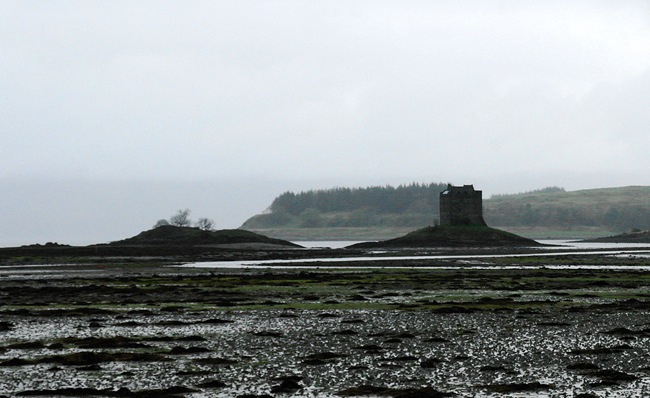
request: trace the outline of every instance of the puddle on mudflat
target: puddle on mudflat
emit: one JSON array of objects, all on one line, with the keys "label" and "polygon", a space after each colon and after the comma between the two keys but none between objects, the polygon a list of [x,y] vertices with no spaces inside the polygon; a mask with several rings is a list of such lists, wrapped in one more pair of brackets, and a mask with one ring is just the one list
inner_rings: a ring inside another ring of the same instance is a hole
[{"label": "puddle on mudflat", "polygon": [[[50,362],[19,366],[0,366],[0,392],[11,394],[31,390],[70,388],[116,389],[126,387],[132,391],[182,386],[199,390],[188,397],[231,397],[246,393],[280,395],[270,391],[283,377],[298,376],[301,387],[294,396],[329,398],[341,389],[365,385],[400,388],[429,386],[464,397],[530,396],[565,397],[587,392],[602,397],[648,396],[650,392],[647,359],[650,354],[650,338],[641,333],[624,335],[601,333],[624,327],[633,331],[642,331],[650,325],[650,312],[597,313],[548,312],[528,313],[518,311],[438,314],[426,311],[374,311],[370,310],[296,311],[222,311],[139,316],[126,314],[121,320],[112,315],[40,318],[32,317],[9,317],[13,328],[0,333],[0,347],[23,342],[42,342],[45,348],[0,348],[0,363],[16,358],[37,361],[44,358],[83,351],[106,352],[154,352],[163,354],[170,361],[124,361],[102,362],[90,370],[78,365],[66,365]],[[82,349],[65,338],[109,338],[117,336],[134,339],[148,345],[143,348],[120,348]],[[633,380],[606,385],[600,377],[566,367],[585,362],[603,370],[616,370],[631,375]],[[512,385],[538,382],[544,388],[534,391],[493,392],[484,386]],[[215,380],[223,382],[227,386],[219,388],[198,387],[203,383]],[[232,323],[206,324],[201,321],[217,318]],[[188,349],[185,354],[170,354],[175,347]],[[206,352],[193,352],[198,347]],[[100,327],[90,327],[91,321]]]}]

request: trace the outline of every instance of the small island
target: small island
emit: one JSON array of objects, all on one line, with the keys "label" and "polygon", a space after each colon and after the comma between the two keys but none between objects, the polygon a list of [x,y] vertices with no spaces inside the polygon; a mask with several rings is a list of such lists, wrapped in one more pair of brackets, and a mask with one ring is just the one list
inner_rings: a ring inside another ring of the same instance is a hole
[{"label": "small island", "polygon": [[116,247],[155,246],[181,246],[241,249],[254,249],[271,248],[275,249],[290,248],[300,248],[301,246],[285,240],[271,238],[260,234],[240,229],[206,230],[194,227],[187,227],[171,225],[163,225],[143,232],[133,237],[107,244],[107,246]]},{"label": "small island", "polygon": [[110,263],[118,260],[124,263],[157,265],[183,262],[202,261],[216,261],[236,259],[274,259],[306,255],[303,246],[284,240],[272,238],[246,230],[236,229],[210,230],[197,227],[170,225],[160,225],[140,233],[132,237],[108,243],[101,243],[84,246],[74,246],[50,242],[44,245],[36,244],[14,247],[0,248],[0,266],[8,264],[52,264],[75,263]]},{"label": "small island", "polygon": [[449,184],[446,190],[440,193],[440,225],[420,229],[397,238],[378,242],[366,242],[349,246],[353,248],[414,248],[437,247],[522,247],[541,246],[541,244],[533,240],[487,226],[482,213],[482,191],[474,189],[473,185],[453,186]]},{"label": "small island", "polygon": [[459,247],[527,247],[542,246],[539,242],[504,231],[486,226],[478,225],[453,225],[451,226],[436,226],[423,228],[412,232],[400,237],[384,241],[376,242],[369,242],[359,243],[348,247],[351,248],[421,248],[442,247],[446,248]]}]

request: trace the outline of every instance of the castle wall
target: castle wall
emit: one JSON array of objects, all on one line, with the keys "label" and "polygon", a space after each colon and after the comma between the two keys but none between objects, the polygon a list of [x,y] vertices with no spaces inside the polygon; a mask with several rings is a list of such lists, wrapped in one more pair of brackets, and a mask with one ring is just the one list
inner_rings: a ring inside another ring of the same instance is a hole
[{"label": "castle wall", "polygon": [[443,191],[440,195],[440,225],[487,225],[483,219],[482,196],[482,191],[474,189],[472,185],[465,185],[461,187],[456,187],[449,185],[447,190]]}]

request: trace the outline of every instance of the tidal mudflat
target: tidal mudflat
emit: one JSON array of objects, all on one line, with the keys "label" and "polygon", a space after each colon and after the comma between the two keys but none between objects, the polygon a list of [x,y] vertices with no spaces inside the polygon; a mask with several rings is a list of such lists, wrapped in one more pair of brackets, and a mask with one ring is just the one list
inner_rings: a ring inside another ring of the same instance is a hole
[{"label": "tidal mudflat", "polygon": [[[206,270],[171,267],[91,265],[34,269],[32,273],[0,276],[0,396],[231,397],[327,397],[350,396],[400,397],[650,397],[650,273],[641,269],[549,269],[537,267],[549,258],[517,259],[518,268],[470,269],[457,268],[403,269],[242,269]],[[606,258],[602,262],[623,261],[629,265],[647,266],[648,258]],[[575,256],[572,263],[594,263],[594,257]],[[501,259],[500,266],[515,263],[513,259]]]}]

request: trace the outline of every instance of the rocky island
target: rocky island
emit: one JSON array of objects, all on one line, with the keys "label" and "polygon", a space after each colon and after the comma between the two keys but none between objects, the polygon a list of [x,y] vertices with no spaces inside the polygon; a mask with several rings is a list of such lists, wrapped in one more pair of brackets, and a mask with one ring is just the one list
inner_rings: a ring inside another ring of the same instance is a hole
[{"label": "rocky island", "polygon": [[488,227],[483,218],[482,207],[482,191],[474,189],[473,185],[455,186],[449,184],[446,190],[440,193],[440,225],[419,229],[397,238],[384,241],[359,243],[350,247],[357,248],[413,248],[450,247],[529,247],[540,246],[541,244],[533,240],[500,230]]},{"label": "rocky island", "polygon": [[285,240],[271,238],[260,234],[240,229],[207,230],[191,227],[183,227],[168,225],[164,225],[143,232],[133,237],[107,244],[107,246],[117,247],[159,246],[194,247],[233,248],[240,249],[271,248],[275,249],[290,248],[300,248],[301,246]]},{"label": "rocky island", "polygon": [[480,225],[455,225],[451,226],[440,226],[428,227],[417,230],[400,237],[384,241],[359,243],[349,247],[354,248],[430,248],[434,247],[447,248],[454,248],[463,247],[467,248],[478,247],[531,247],[542,246],[537,241],[519,236],[508,232]]}]

